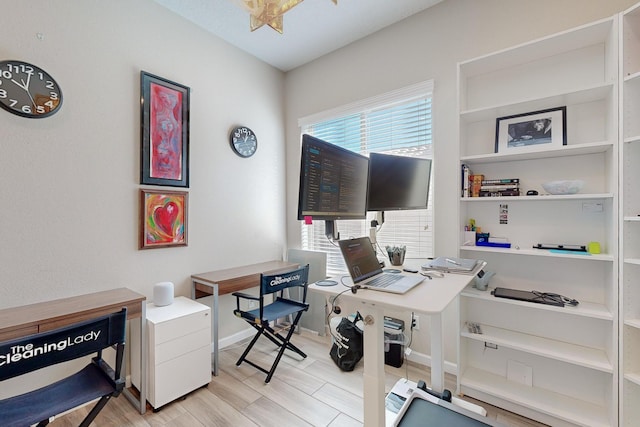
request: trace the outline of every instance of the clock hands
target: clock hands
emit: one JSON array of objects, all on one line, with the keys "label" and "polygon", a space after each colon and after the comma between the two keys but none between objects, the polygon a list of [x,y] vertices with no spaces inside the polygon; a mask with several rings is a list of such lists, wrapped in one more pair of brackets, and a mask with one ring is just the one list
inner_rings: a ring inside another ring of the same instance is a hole
[{"label": "clock hands", "polygon": [[27,81],[25,84],[24,82],[21,78],[21,81],[23,81],[24,87],[24,89],[28,92],[29,87],[30,83],[31,73],[27,73]]},{"label": "clock hands", "polygon": [[11,81],[15,83],[16,85],[25,90],[27,90],[24,83],[25,82],[21,83],[17,82],[15,79],[11,79]]},{"label": "clock hands", "polygon": [[32,96],[29,91],[31,73],[27,73],[27,79],[26,83],[23,79],[20,79],[21,84],[14,79],[11,79],[11,81],[21,88],[26,91],[29,97],[34,108],[36,107],[36,104]]}]

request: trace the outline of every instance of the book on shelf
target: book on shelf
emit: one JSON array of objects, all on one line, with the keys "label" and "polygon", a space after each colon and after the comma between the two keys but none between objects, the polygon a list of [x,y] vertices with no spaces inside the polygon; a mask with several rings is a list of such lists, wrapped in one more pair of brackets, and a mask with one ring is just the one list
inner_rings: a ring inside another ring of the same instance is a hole
[{"label": "book on shelf", "polygon": [[519,185],[519,178],[506,178],[502,179],[483,179],[482,181],[482,185],[487,185],[506,184],[513,184],[518,183]]},{"label": "book on shelf", "polygon": [[481,189],[482,182],[484,178],[484,175],[480,174],[471,174],[469,176],[470,196],[473,197],[479,197],[479,193]]},{"label": "book on shelf", "polygon": [[513,189],[511,190],[498,190],[480,191],[479,197],[494,197],[515,196],[520,196],[520,190],[518,189]]},{"label": "book on shelf", "polygon": [[462,189],[461,196],[464,197],[468,197],[470,196],[469,189],[469,177],[472,173],[468,165],[464,164],[462,164],[462,174],[461,181]]},{"label": "book on shelf", "polygon": [[500,185],[496,184],[498,185],[481,185],[479,191],[502,191],[515,190],[519,190],[519,184],[504,184]]}]

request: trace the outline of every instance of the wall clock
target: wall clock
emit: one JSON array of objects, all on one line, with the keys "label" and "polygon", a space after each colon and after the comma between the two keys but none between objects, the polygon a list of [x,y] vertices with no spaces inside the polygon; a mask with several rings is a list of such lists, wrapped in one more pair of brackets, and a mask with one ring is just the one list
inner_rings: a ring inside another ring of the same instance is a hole
[{"label": "wall clock", "polygon": [[43,118],[55,114],[60,108],[62,104],[62,92],[55,80],[44,70],[34,65],[20,61],[12,60],[2,60],[0,64],[0,106],[9,112],[27,118]]},{"label": "wall clock", "polygon": [[233,129],[230,134],[230,144],[234,152],[238,155],[244,158],[252,156],[257,151],[257,138],[252,130],[244,126],[238,126]]}]

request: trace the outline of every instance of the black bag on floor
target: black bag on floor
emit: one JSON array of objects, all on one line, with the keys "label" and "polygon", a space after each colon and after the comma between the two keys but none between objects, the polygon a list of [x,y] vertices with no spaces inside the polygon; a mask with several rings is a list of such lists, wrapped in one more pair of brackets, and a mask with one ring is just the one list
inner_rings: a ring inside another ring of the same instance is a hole
[{"label": "black bag on floor", "polygon": [[350,320],[344,316],[336,328],[336,335],[332,333],[334,340],[332,347],[329,354],[332,359],[341,370],[346,371],[352,371],[363,356],[363,332],[356,326],[356,322],[363,320],[359,311],[353,321]]}]

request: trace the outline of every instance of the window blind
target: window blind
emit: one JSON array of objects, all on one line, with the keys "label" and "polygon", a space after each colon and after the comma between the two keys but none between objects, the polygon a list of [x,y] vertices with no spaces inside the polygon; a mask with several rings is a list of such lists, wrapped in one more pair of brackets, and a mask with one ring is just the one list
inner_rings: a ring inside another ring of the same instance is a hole
[{"label": "window blind", "polygon": [[[331,143],[365,155],[373,152],[418,157],[433,158],[432,141],[432,113],[433,81],[430,80],[395,91],[300,119],[299,124],[302,131]],[[424,258],[433,256],[433,245],[432,188],[429,188],[429,204],[428,209],[385,212],[385,221],[377,230],[378,256],[387,259],[385,246],[406,246],[407,258]],[[301,224],[301,248],[308,250],[327,252],[327,273],[334,276],[346,271],[338,246],[327,239],[324,232],[324,221],[314,221],[312,225]],[[376,216],[370,212],[368,220],[336,221],[337,227],[342,239],[369,235],[371,220]]]}]

